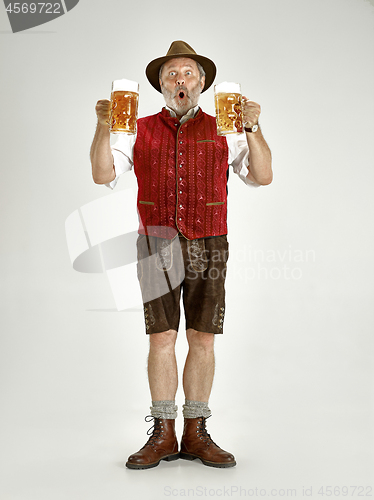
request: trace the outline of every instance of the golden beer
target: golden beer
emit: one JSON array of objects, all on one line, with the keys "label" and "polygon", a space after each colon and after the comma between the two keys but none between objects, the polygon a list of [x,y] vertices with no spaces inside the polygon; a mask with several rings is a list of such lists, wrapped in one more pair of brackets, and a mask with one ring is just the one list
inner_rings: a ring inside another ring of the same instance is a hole
[{"label": "golden beer", "polygon": [[238,133],[243,133],[242,112],[242,97],[239,84],[232,84],[228,82],[223,83],[215,86],[215,108],[216,112],[217,134],[220,135],[224,135]]},{"label": "golden beer", "polygon": [[139,83],[126,79],[116,80],[112,81],[111,104],[109,123],[109,128],[110,132],[116,134],[121,133],[132,134],[136,134],[136,124],[138,113],[139,87]]},{"label": "golden beer", "polygon": [[110,133],[119,133],[136,134],[136,126],[138,111],[138,101],[139,95],[137,92],[125,91],[113,91],[111,95],[110,127]]}]

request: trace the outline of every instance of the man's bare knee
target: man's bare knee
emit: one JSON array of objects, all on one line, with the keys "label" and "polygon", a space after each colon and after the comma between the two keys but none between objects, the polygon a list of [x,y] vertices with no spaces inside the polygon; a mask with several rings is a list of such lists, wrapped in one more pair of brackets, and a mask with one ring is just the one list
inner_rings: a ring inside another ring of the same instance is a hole
[{"label": "man's bare knee", "polygon": [[206,332],[200,332],[192,329],[188,329],[186,333],[188,343],[190,348],[194,349],[195,348],[202,349],[208,351],[214,349],[214,334]]},{"label": "man's bare knee", "polygon": [[154,333],[149,335],[150,348],[155,349],[172,349],[174,348],[177,336],[177,332],[174,330],[163,331],[165,332]]}]

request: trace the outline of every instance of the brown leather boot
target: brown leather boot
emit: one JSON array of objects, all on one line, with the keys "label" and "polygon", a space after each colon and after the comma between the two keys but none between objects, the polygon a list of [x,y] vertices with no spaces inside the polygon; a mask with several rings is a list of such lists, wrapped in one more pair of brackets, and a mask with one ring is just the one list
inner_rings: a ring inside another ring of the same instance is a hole
[{"label": "brown leather boot", "polygon": [[144,418],[148,422],[154,419],[154,425],[147,431],[147,435],[151,435],[146,444],[136,453],[130,456],[125,466],[132,469],[146,469],[155,467],[159,464],[161,460],[171,461],[179,458],[178,444],[175,432],[175,419],[159,419],[150,415]]},{"label": "brown leather boot", "polygon": [[185,418],[184,421],[184,429],[181,443],[180,458],[188,460],[200,459],[204,465],[214,467],[223,468],[232,467],[237,464],[233,455],[223,450],[213,442],[206,429],[206,417],[193,418],[195,419]]}]

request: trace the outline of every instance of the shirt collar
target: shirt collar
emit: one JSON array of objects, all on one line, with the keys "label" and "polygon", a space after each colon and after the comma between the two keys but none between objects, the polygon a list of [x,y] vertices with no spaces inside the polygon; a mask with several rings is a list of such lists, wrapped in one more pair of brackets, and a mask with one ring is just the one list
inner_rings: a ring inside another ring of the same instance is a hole
[{"label": "shirt collar", "polygon": [[[191,118],[192,118],[195,116],[199,109],[199,105],[194,106],[196,107],[190,109],[185,115],[181,117],[180,122],[182,124]],[[175,111],[166,105],[165,107],[169,112],[171,117],[177,117]]]}]

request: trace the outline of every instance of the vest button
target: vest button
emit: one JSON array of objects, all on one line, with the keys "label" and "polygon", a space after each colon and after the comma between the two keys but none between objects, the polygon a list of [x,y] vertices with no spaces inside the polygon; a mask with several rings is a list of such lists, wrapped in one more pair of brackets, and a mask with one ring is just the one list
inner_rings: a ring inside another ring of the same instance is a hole
[{"label": "vest button", "polygon": [[182,191],[179,191],[179,194],[182,194]]},{"label": "vest button", "polygon": [[181,155],[182,155],[182,152],[178,153]]},{"label": "vest button", "polygon": [[180,176],[179,180],[182,181],[182,178]]},{"label": "vest button", "polygon": [[183,208],[183,205],[179,205],[180,208]]}]

